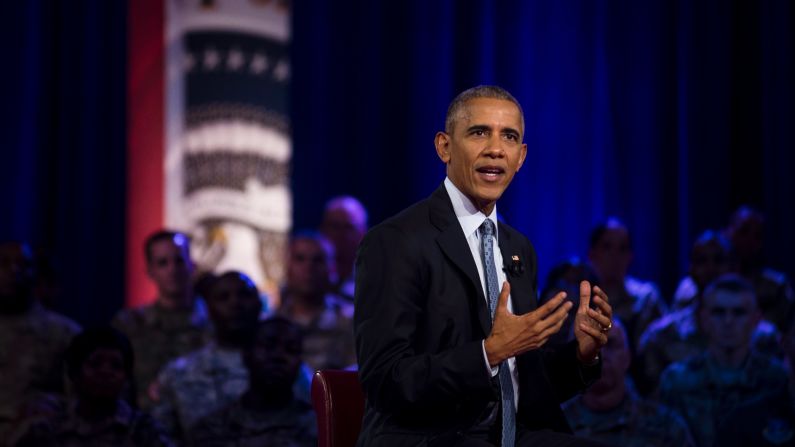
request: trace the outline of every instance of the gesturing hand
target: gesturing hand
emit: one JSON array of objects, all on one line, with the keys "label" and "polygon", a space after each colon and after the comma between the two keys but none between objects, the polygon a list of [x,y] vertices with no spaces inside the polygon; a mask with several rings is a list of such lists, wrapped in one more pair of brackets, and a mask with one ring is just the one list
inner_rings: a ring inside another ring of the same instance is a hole
[{"label": "gesturing hand", "polygon": [[484,345],[489,364],[494,367],[504,360],[530,350],[537,349],[545,344],[549,337],[559,331],[567,316],[573,304],[569,301],[564,301],[566,297],[565,291],[558,293],[549,301],[535,310],[523,315],[515,315],[508,310],[508,297],[510,293],[510,286],[508,282],[504,282],[499,296],[491,333],[485,341]]},{"label": "gesturing hand", "polygon": [[[588,364],[594,362],[600,350],[607,342],[607,332],[612,326],[612,310],[607,295],[597,286],[592,287],[588,281],[581,281],[580,286],[580,303],[574,320],[574,333],[578,346],[577,354],[581,362]],[[590,308],[593,293],[593,302],[596,309]]]}]

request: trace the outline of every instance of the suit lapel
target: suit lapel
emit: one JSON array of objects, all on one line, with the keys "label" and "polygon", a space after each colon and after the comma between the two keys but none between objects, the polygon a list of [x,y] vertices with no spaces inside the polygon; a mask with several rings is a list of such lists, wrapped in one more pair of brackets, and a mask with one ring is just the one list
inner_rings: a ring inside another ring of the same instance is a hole
[{"label": "suit lapel", "polygon": [[458,221],[455,216],[451,203],[443,184],[430,196],[430,216],[432,224],[441,231],[436,240],[445,255],[453,264],[465,274],[476,293],[476,300],[474,304],[477,311],[479,321],[485,334],[489,334],[491,330],[491,321],[477,268],[468,244]]},{"label": "suit lapel", "polygon": [[[497,268],[504,268],[507,279],[511,287],[511,297],[513,308],[513,313],[519,315],[532,311],[536,308],[536,298],[532,289],[532,282],[530,278],[530,272],[531,266],[528,265],[529,260],[523,259],[521,250],[516,241],[511,238],[511,233],[507,227],[500,222],[499,226],[498,243],[503,259],[504,266],[497,266]],[[516,272],[512,272],[510,268],[513,261],[513,256],[517,256],[524,267],[524,271],[520,273]]]}]

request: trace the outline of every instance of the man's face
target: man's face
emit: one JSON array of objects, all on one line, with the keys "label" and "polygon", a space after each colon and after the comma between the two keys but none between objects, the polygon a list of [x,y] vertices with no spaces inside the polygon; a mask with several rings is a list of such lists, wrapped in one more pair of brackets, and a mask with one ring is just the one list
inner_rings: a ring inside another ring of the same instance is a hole
[{"label": "man's face", "polygon": [[193,264],[189,257],[188,241],[183,238],[172,240],[161,240],[156,242],[151,246],[148,264],[148,274],[157,287],[160,294],[171,296],[183,294],[190,286],[190,281],[193,270]]},{"label": "man's face", "polygon": [[700,290],[703,290],[706,285],[729,271],[729,260],[726,251],[721,244],[713,240],[695,245],[691,253],[690,274],[693,279]]},{"label": "man's face", "polygon": [[114,400],[120,397],[123,390],[127,383],[127,374],[125,370],[123,354],[118,350],[110,348],[100,348],[92,352],[82,365],[76,384],[80,393],[84,395],[88,395],[106,400]]},{"label": "man's face", "polygon": [[622,281],[626,276],[633,254],[630,245],[629,234],[626,228],[621,226],[607,228],[594,246],[589,252],[589,259],[597,274],[600,280],[607,282]]},{"label": "man's face", "polygon": [[435,143],[437,153],[442,161],[447,165],[447,175],[456,187],[470,199],[476,207],[488,214],[501,196],[525,160],[527,148],[522,142],[523,135],[522,118],[518,107],[510,101],[490,98],[476,98],[466,102],[465,106],[456,118],[451,134],[440,132],[436,134]]},{"label": "man's face", "polygon": [[308,239],[296,239],[291,243],[287,271],[287,286],[288,292],[306,295],[313,295],[324,293],[329,288],[331,263],[329,248],[324,246],[319,240]]},{"label": "man's face", "polygon": [[33,260],[31,251],[26,245],[18,243],[5,243],[0,246],[0,310],[6,310],[10,312],[22,310],[28,306],[33,285]]},{"label": "man's face", "polygon": [[302,345],[296,328],[277,323],[262,325],[256,334],[254,344],[244,352],[243,358],[253,380],[270,387],[290,387],[295,380],[299,371],[301,361]]},{"label": "man's face", "polygon": [[723,349],[735,349],[747,346],[750,342],[751,336],[760,319],[761,315],[756,306],[753,294],[745,292],[734,292],[722,290],[716,290],[715,292],[705,296],[700,315],[703,328],[713,346]]},{"label": "man's face", "polygon": [[250,331],[256,326],[262,307],[256,287],[246,277],[229,275],[217,280],[211,287],[206,300],[209,312],[215,327],[219,332],[227,333],[242,333]]},{"label": "man's face", "polygon": [[328,210],[324,214],[321,226],[321,231],[326,238],[334,245],[338,257],[348,258],[349,259],[353,257],[366,231],[366,226],[362,215],[351,207],[347,207],[341,205]]}]

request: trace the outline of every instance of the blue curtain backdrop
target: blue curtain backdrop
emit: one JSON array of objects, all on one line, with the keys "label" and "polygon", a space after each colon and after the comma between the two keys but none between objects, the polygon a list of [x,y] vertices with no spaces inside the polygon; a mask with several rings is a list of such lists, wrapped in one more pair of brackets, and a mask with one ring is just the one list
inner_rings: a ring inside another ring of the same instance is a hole
[{"label": "blue curtain backdrop", "polygon": [[[771,265],[795,274],[795,159],[795,27],[795,12],[790,1],[452,1],[348,2],[316,0],[293,3],[292,96],[293,101],[295,224],[299,227],[315,227],[326,199],[341,192],[356,195],[368,206],[374,224],[429,194],[445,176],[432,145],[433,134],[441,128],[448,101],[458,92],[477,83],[495,83],[510,89],[525,106],[529,159],[498,206],[504,218],[532,239],[539,253],[542,275],[556,262],[572,254],[585,254],[589,228],[609,214],[625,219],[633,231],[636,251],[635,274],[658,281],[668,293],[684,270],[691,241],[703,229],[723,226],[730,211],[743,202],[756,205],[768,215],[768,260]],[[3,147],[0,161],[1,239],[27,239],[53,253],[64,291],[58,308],[86,323],[106,318],[123,303],[124,224],[126,2],[33,0],[6,5],[3,16]]]},{"label": "blue curtain backdrop", "polygon": [[4,5],[2,36],[2,124],[3,146],[0,158],[0,191],[3,209],[0,225],[0,240],[27,240],[49,256],[57,272],[62,292],[55,305],[58,310],[88,324],[101,322],[122,306],[124,295],[124,234],[126,134],[125,130],[126,84],[126,3],[100,0],[74,2],[66,1],[31,0]]},{"label": "blue curtain backdrop", "polygon": [[297,226],[314,226],[327,197],[345,192],[361,197],[376,223],[432,192],[445,174],[431,143],[435,132],[442,128],[447,104],[456,93],[475,84],[499,84],[513,93],[525,107],[528,160],[497,206],[504,219],[532,239],[539,254],[541,274],[570,255],[585,255],[591,226],[612,214],[626,220],[632,232],[636,255],[632,272],[660,283],[668,296],[685,270],[691,241],[704,229],[724,227],[731,210],[743,203],[753,204],[768,214],[768,263],[793,274],[795,182],[791,173],[795,165],[795,109],[793,7],[791,2],[663,1],[413,1],[395,2],[294,2],[293,113],[295,160],[293,171]]}]

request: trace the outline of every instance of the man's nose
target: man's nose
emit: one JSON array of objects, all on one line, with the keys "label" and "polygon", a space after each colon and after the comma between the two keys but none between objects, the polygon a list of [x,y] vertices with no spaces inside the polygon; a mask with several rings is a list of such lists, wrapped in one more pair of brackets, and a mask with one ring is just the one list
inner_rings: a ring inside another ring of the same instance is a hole
[{"label": "man's nose", "polygon": [[736,319],[736,316],[735,316],[730,313],[726,313],[723,317],[723,323],[729,325],[729,324],[733,324]]},{"label": "man's nose", "polygon": [[490,137],[486,148],[485,155],[496,158],[505,156],[505,152],[504,141],[499,134],[495,134]]}]

